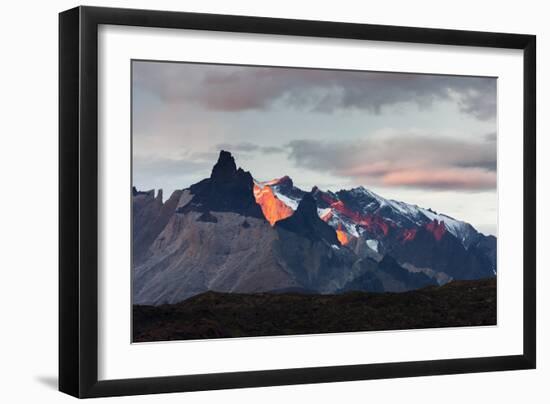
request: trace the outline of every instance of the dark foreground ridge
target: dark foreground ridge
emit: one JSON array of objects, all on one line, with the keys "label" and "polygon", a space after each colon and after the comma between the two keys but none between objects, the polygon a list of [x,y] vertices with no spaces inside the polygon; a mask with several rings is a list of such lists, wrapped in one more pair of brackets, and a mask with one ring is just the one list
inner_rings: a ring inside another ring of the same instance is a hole
[{"label": "dark foreground ridge", "polygon": [[209,292],[204,293],[177,304],[158,306],[133,306],[133,342],[264,336],[310,334],[342,332],[476,326],[496,325],[496,278],[471,281],[455,281],[440,287],[432,286],[417,290],[400,293],[383,293],[349,292],[344,294],[328,295],[293,293],[270,293],[244,294]]}]

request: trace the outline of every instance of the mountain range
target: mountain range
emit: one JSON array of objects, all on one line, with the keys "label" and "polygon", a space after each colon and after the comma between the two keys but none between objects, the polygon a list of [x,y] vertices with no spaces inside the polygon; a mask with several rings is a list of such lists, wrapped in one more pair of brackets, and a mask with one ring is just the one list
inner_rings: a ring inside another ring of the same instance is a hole
[{"label": "mountain range", "polygon": [[442,285],[454,279],[463,280],[496,277],[496,237],[481,234],[470,224],[418,206],[384,198],[363,187],[335,192],[325,191],[315,187],[308,192],[296,187],[288,176],[264,182],[258,181],[248,172],[237,166],[231,152],[221,151],[209,177],[185,189],[177,190],[164,202],[162,192],[132,190],[133,230],[133,304],[156,305],[180,302],[207,291],[238,293],[284,292],[335,294],[353,290],[373,292],[402,292],[431,285]]}]

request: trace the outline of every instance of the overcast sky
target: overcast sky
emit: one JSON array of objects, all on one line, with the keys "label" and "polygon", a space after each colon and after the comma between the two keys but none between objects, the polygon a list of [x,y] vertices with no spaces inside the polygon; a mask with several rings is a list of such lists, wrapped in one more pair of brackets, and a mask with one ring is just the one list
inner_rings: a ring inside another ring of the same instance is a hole
[{"label": "overcast sky", "polygon": [[469,222],[484,233],[496,234],[496,79],[474,77],[238,66],[133,61],[133,183],[140,190],[163,188],[166,199],[175,189],[182,189],[209,176],[220,149],[228,150],[235,156],[237,164],[261,181],[289,175],[299,187],[308,190],[313,186],[332,191],[362,185],[386,197],[420,205]]}]

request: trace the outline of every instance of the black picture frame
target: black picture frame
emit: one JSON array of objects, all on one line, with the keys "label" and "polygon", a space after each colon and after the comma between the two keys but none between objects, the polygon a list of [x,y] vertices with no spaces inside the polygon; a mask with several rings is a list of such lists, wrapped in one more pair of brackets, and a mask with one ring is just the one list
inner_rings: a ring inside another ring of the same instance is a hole
[{"label": "black picture frame", "polygon": [[[536,36],[527,35],[317,21],[143,10],[85,7],[77,7],[59,14],[59,316],[59,391],[81,398],[298,384],[510,370],[536,368],[536,141]],[[523,51],[524,68],[523,111],[523,181],[524,220],[523,249],[523,355],[489,357],[288,369],[99,381],[98,376],[98,129],[98,29],[99,24],[187,29],[381,41],[519,49]]]}]

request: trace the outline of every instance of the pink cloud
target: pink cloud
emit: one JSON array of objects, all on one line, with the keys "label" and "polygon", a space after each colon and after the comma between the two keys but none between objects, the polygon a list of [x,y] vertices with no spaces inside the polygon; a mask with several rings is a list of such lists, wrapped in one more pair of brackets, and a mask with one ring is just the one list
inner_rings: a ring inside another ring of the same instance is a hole
[{"label": "pink cloud", "polygon": [[381,183],[390,186],[403,186],[420,188],[463,189],[478,190],[496,187],[496,173],[477,168],[453,169],[424,169],[402,170],[389,172],[381,177]]}]

